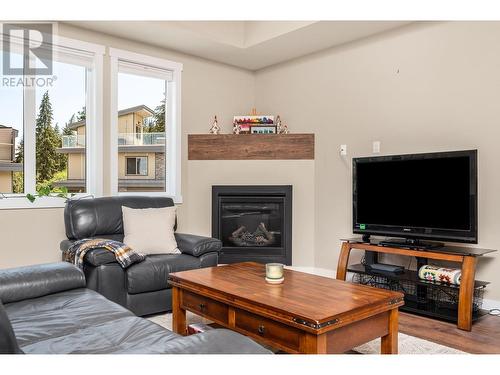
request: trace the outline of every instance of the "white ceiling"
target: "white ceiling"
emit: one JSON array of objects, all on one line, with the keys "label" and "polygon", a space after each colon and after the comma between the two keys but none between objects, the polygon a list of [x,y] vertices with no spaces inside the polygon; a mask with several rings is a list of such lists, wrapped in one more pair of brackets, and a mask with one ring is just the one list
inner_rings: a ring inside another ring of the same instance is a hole
[{"label": "white ceiling", "polygon": [[66,23],[82,28],[153,45],[252,70],[256,70],[359,39],[363,38],[405,25],[411,22],[393,21],[74,21]]}]

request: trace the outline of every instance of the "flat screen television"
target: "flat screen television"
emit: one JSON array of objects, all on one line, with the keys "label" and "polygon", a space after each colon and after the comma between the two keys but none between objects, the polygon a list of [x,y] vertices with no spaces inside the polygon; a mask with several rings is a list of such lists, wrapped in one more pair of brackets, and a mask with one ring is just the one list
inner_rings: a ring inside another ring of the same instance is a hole
[{"label": "flat screen television", "polygon": [[353,231],[358,234],[402,237],[411,241],[423,239],[454,242],[477,243],[477,150],[355,158],[353,160]]}]

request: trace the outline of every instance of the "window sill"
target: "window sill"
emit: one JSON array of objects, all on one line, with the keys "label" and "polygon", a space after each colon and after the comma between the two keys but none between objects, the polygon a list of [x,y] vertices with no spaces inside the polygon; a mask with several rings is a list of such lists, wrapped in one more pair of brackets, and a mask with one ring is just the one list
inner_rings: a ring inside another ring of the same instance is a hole
[{"label": "window sill", "polygon": [[12,196],[0,199],[0,210],[5,209],[27,209],[50,208],[64,208],[66,201],[64,198],[52,197],[41,197],[36,199],[33,203],[29,201],[26,197],[20,196]]},{"label": "window sill", "polygon": [[[64,208],[66,204],[66,198],[51,196],[37,197],[34,202],[30,202],[25,196],[21,195],[6,195],[6,198],[0,198],[0,210],[5,209],[27,209],[50,208]],[[84,193],[79,193],[74,195],[69,199],[77,199],[89,197],[93,197],[93,195]]]}]

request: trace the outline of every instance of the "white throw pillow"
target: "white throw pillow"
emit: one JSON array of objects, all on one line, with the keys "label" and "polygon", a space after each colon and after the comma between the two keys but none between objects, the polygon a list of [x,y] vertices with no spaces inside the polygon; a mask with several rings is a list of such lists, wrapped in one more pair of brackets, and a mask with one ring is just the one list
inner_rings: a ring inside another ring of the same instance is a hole
[{"label": "white throw pillow", "polygon": [[124,233],[124,238],[123,242],[134,250],[147,255],[154,254],[180,254],[174,234],[174,228],[176,216],[176,206],[160,208],[135,209],[123,206],[122,209]]}]

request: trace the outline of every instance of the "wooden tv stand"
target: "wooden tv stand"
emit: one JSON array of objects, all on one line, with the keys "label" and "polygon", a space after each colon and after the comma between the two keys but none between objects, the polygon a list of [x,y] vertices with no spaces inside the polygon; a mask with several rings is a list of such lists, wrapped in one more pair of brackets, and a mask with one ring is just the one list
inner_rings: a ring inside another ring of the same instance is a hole
[{"label": "wooden tv stand", "polygon": [[470,331],[472,327],[472,313],[477,257],[496,251],[497,250],[482,249],[467,247],[444,246],[437,249],[428,250],[424,249],[411,249],[394,247],[380,246],[377,241],[364,242],[359,238],[352,239],[343,239],[341,251],[339,258],[336,279],[345,281],[348,270],[348,263],[351,250],[356,249],[381,253],[405,255],[419,258],[448,261],[460,263],[462,272],[459,290],[458,310],[457,327],[463,330]]}]

